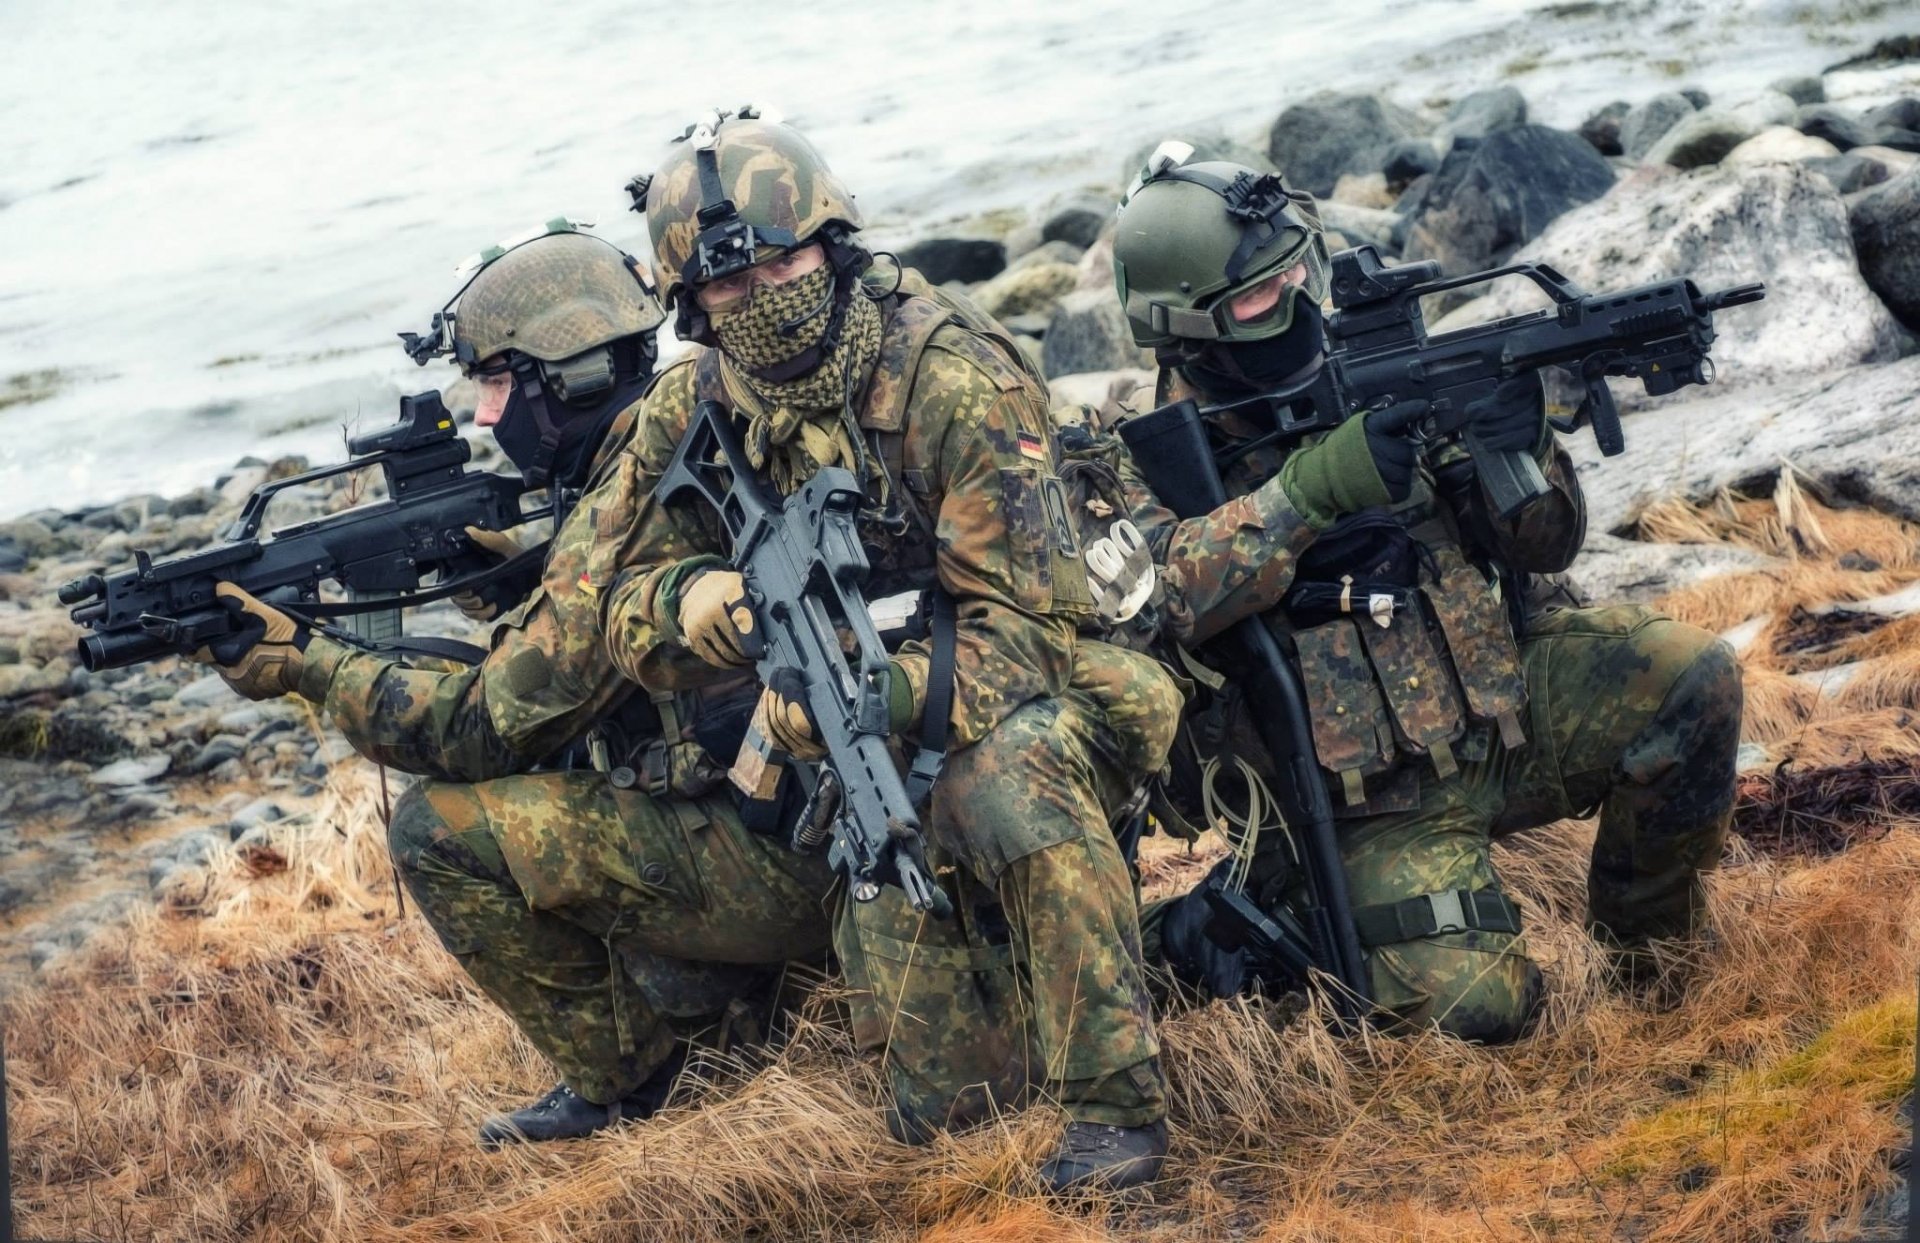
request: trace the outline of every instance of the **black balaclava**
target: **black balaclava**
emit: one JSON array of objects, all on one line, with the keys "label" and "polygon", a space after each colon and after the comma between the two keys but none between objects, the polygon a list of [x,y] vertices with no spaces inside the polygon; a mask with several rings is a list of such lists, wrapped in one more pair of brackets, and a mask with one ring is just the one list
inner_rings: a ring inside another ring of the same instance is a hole
[{"label": "black balaclava", "polygon": [[1231,400],[1259,395],[1277,388],[1280,383],[1308,369],[1325,351],[1324,322],[1320,307],[1309,298],[1301,297],[1294,311],[1293,322],[1285,332],[1258,340],[1234,342],[1215,341],[1205,344],[1179,368],[1186,378],[1209,396],[1219,400]]}]

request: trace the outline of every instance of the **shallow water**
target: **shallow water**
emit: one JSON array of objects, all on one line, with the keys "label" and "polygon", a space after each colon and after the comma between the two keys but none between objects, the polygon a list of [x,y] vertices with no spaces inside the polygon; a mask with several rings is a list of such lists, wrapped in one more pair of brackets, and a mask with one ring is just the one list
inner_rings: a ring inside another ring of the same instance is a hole
[{"label": "shallow water", "polygon": [[199,485],[249,450],[337,455],[342,425],[389,422],[395,395],[451,379],[443,366],[422,374],[395,347],[394,332],[425,326],[461,256],[555,213],[601,221],[603,234],[637,249],[644,236],[620,189],[700,107],[761,100],[801,122],[853,187],[883,240],[1001,205],[1037,205],[1064,188],[1115,183],[1129,150],[1175,131],[1211,126],[1254,138],[1287,101],[1320,89],[1387,89],[1406,104],[1434,103],[1509,78],[1529,94],[1537,120],[1572,126],[1598,104],[1688,83],[1731,99],[1787,72],[1814,72],[1903,24],[1902,5],[1671,0],[1640,4],[1542,3],[1537,0],[1356,0],[1304,9],[1260,0],[935,4],[818,0],[802,8],[751,1],[691,6],[582,0],[559,10],[500,3],[400,6],[368,0],[284,6],[114,1],[9,0],[7,64],[0,85],[0,516]]}]

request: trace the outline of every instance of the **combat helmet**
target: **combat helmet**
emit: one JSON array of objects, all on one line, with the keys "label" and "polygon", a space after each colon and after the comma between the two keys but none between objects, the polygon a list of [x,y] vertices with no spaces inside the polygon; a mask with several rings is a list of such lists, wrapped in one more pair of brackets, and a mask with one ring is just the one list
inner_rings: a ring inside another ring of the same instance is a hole
[{"label": "combat helmet", "polygon": [[598,406],[624,380],[649,375],[656,353],[654,334],[666,317],[643,265],[611,243],[582,231],[584,223],[557,218],[470,256],[456,271],[466,279],[433,318],[427,333],[399,333],[409,355],[420,365],[447,355],[470,376],[491,358],[504,355],[537,430],[537,446],[529,443],[520,463],[530,482],[541,482],[564,435],[567,406],[580,411]]},{"label": "combat helmet", "polygon": [[[603,366],[606,347],[619,340],[653,332],[666,318],[642,265],[606,240],[580,231],[584,225],[558,217],[529,232],[501,242],[470,257],[457,270],[468,278],[436,316],[427,334],[401,333],[409,354],[422,366],[433,357],[449,355],[466,371],[497,354],[516,352],[540,363],[561,400],[577,399],[611,386],[611,372]],[[592,378],[605,373],[605,384]]]},{"label": "combat helmet", "polygon": [[837,275],[834,312],[826,339],[787,369],[801,374],[836,345],[845,308],[871,255],[850,240],[864,223],[852,195],[802,133],[748,105],[735,111],[715,111],[685,130],[657,171],[636,177],[626,185],[636,211],[645,212],[665,304],[676,313],[675,329],[680,338],[708,345],[717,344],[709,321],[692,292],[707,281],[737,273],[780,252],[820,240]]},{"label": "combat helmet", "polygon": [[[1116,286],[1136,345],[1157,350],[1163,361],[1183,361],[1211,344],[1252,342],[1287,333],[1303,303],[1316,308],[1328,293],[1329,261],[1322,225],[1310,194],[1288,189],[1279,173],[1264,173],[1227,161],[1184,162],[1193,154],[1190,145],[1170,140],[1155,150],[1121,201],[1114,244]],[[1305,280],[1285,288],[1272,311],[1246,323],[1228,314],[1228,304],[1237,295],[1304,263]]]}]

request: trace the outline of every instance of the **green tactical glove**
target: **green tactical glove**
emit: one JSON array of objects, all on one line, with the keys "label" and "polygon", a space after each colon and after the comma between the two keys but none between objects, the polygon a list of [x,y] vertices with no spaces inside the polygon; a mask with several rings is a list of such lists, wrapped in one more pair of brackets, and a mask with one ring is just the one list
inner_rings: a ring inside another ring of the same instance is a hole
[{"label": "green tactical glove", "polygon": [[1429,410],[1425,401],[1407,401],[1369,411],[1360,417],[1347,419],[1321,440],[1290,455],[1280,469],[1280,484],[1294,508],[1315,530],[1324,530],[1344,515],[1405,500],[1409,493],[1418,450],[1404,433]]},{"label": "green tactical glove", "polygon": [[193,652],[188,658],[198,663],[213,665],[224,681],[239,694],[251,700],[265,700],[298,691],[311,632],[282,613],[228,582],[218,583],[215,593],[223,608],[237,619],[237,631]]}]

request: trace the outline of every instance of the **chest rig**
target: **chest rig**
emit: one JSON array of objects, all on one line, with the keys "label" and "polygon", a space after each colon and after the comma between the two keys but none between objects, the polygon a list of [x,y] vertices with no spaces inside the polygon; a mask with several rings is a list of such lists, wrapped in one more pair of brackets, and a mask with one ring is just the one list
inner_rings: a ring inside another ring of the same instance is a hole
[{"label": "chest rig", "polygon": [[[1510,750],[1524,744],[1527,692],[1501,566],[1474,557],[1483,552],[1462,534],[1462,516],[1421,476],[1406,503],[1347,516],[1321,534],[1301,559],[1294,583],[1270,620],[1294,648],[1307,698],[1316,755],[1336,787],[1336,814],[1344,817],[1410,809],[1417,804],[1420,765],[1443,779],[1455,776],[1461,763],[1484,761],[1495,744]],[[1239,496],[1276,472],[1283,455],[1265,450],[1235,461],[1227,480],[1229,493]]]}]

